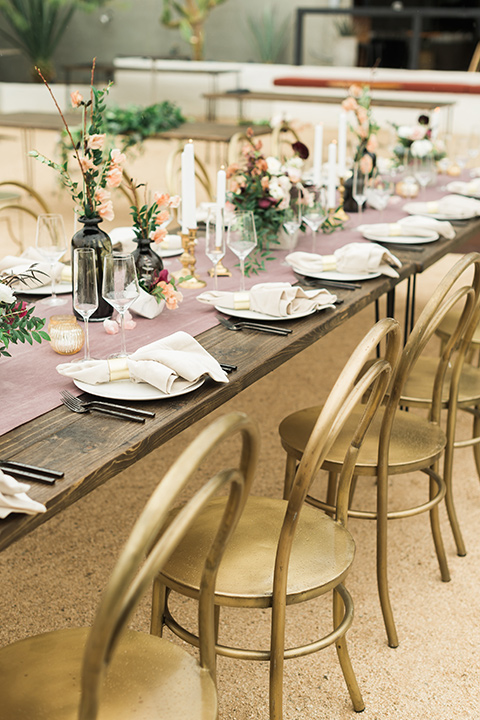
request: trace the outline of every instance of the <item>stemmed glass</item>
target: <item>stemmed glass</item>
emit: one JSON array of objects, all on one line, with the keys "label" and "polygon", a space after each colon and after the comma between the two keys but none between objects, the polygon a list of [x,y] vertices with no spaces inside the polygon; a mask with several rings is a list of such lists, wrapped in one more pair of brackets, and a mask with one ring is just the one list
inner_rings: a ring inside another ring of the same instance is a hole
[{"label": "stemmed glass", "polygon": [[206,256],[213,262],[214,288],[216,292],[218,289],[218,278],[217,274],[218,264],[225,254],[226,249],[225,244],[224,221],[224,214],[221,208],[214,207],[209,209],[207,216],[205,242],[205,250]]},{"label": "stemmed glass", "polygon": [[125,314],[127,310],[139,296],[139,285],[133,256],[130,254],[115,253],[105,256],[104,261],[102,291],[102,297],[120,314],[121,340],[121,351],[114,357],[123,357],[127,356],[125,334]]},{"label": "stemmed glass", "polygon": [[251,211],[240,211],[234,213],[229,223],[227,233],[227,244],[234,254],[240,259],[241,278],[240,291],[245,291],[245,259],[248,255],[257,245],[257,238],[253,212]]},{"label": "stemmed glass", "polygon": [[288,249],[292,250],[295,244],[295,236],[302,224],[302,189],[297,185],[291,190],[289,206],[284,211],[284,218],[283,227],[289,237]]},{"label": "stemmed glass", "polygon": [[82,318],[84,323],[84,332],[85,336],[84,351],[84,361],[91,359],[90,355],[88,325],[88,320],[98,306],[98,295],[96,265],[96,258],[94,248],[78,248],[74,250],[73,261],[73,307]]},{"label": "stemmed glass", "polygon": [[435,170],[433,159],[431,156],[414,157],[414,174],[415,178],[421,187],[423,196],[425,195],[425,191],[428,184],[433,179]]},{"label": "stemmed glass", "polygon": [[365,175],[361,170],[359,163],[355,163],[353,170],[353,179],[352,196],[357,204],[360,224],[363,210],[363,206],[366,200],[367,194],[368,175]]},{"label": "stemmed glass", "polygon": [[327,219],[326,204],[326,192],[324,187],[309,187],[305,189],[303,197],[303,207],[302,218],[305,223],[312,231],[312,251],[315,252],[316,246],[316,234],[318,230]]},{"label": "stemmed glass", "polygon": [[50,274],[51,278],[51,296],[41,301],[41,304],[48,306],[56,306],[65,304],[66,300],[56,296],[55,266],[67,249],[67,243],[64,225],[62,216],[58,214],[42,214],[37,217],[36,240],[36,248],[45,259],[49,262],[51,270]]},{"label": "stemmed glass", "polygon": [[394,187],[394,182],[390,176],[377,173],[375,173],[367,187],[367,201],[371,207],[381,211],[380,212],[383,217],[383,213],[388,204],[389,200],[393,193]]}]

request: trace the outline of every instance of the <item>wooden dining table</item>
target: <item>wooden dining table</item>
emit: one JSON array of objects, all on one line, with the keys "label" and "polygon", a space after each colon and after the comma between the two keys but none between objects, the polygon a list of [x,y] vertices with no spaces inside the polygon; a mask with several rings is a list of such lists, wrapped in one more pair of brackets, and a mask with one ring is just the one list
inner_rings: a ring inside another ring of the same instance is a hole
[{"label": "wooden dining table", "polygon": [[[411,281],[448,253],[460,251],[464,245],[480,235],[480,218],[455,224],[456,234],[453,239],[441,239],[427,244],[392,250],[402,262],[398,278],[382,276],[361,283],[351,290],[329,288],[339,301],[334,308],[322,310],[306,317],[281,322],[282,326],[293,330],[287,337],[255,332],[232,332],[216,322],[214,309],[206,305],[202,311],[204,320],[207,316],[213,326],[204,331],[191,317],[188,325],[187,305],[168,314],[168,322],[177,324],[179,329],[187,329],[218,361],[236,365],[238,370],[230,374],[228,383],[218,384],[208,380],[194,392],[169,399],[144,402],[137,406],[156,412],[156,417],[141,424],[110,418],[99,413],[80,415],[71,412],[61,404],[58,394],[58,406],[14,427],[0,436],[0,460],[13,460],[63,471],[65,476],[51,485],[33,483],[29,494],[34,499],[45,504],[47,508],[45,514],[29,515],[13,514],[0,522],[0,551],[5,548],[160,446],[342,324],[367,306],[382,301],[385,297],[390,298],[390,311],[395,288],[403,281]],[[250,279],[250,283],[290,277],[292,284],[297,280],[290,268],[283,263],[285,252],[279,252],[264,277]],[[321,252],[330,253],[331,249],[359,239],[354,229],[346,228],[331,235],[320,237]],[[34,408],[42,393],[42,377],[40,373],[36,390],[28,400]],[[0,395],[2,383],[2,375],[7,363],[16,363],[13,358],[0,358]],[[366,210],[363,222],[378,222],[378,212]],[[31,355],[31,372],[35,373],[34,364],[38,345],[28,350]],[[22,378],[18,376],[18,398],[22,393]],[[127,339],[131,346],[135,341],[133,332]],[[197,267],[204,272],[206,266],[199,262]],[[357,224],[353,215],[351,225]],[[43,352],[51,352],[48,345]]]}]

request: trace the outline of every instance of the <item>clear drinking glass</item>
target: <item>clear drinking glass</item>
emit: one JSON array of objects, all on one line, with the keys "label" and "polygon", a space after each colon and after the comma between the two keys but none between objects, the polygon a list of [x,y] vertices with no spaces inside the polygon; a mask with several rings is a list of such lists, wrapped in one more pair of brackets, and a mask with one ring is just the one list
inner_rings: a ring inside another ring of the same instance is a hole
[{"label": "clear drinking glass", "polygon": [[120,314],[121,336],[121,352],[115,355],[117,357],[123,357],[127,356],[124,323],[126,311],[139,296],[139,285],[133,256],[130,254],[114,253],[104,258],[104,267],[102,289],[102,297]]},{"label": "clear drinking glass", "polygon": [[284,218],[283,227],[289,237],[289,242],[288,249],[291,250],[295,247],[295,237],[302,224],[302,208],[303,210],[301,188],[297,187],[292,188],[288,207],[284,211]]},{"label": "clear drinking glass", "polygon": [[55,266],[67,249],[67,243],[64,225],[63,218],[60,214],[42,214],[37,217],[36,240],[36,248],[50,265],[51,271],[51,296],[41,301],[41,305],[52,306],[62,305],[66,303],[66,299],[60,298],[56,295]]},{"label": "clear drinking glass", "polygon": [[354,163],[353,172],[353,179],[352,194],[353,198],[357,204],[360,224],[361,224],[361,218],[363,210],[363,206],[366,200],[367,194],[368,175],[365,175],[361,170],[359,163]]},{"label": "clear drinking glass", "polygon": [[427,186],[434,177],[435,171],[435,167],[433,159],[431,156],[425,156],[423,157],[414,157],[413,164],[414,176],[418,183],[422,189],[422,196],[425,196],[425,191]]},{"label": "clear drinking glass", "polygon": [[74,250],[73,259],[73,307],[82,318],[84,323],[85,344],[84,342],[84,361],[91,358],[90,354],[88,326],[88,322],[90,317],[97,308],[99,300],[98,296],[96,262],[96,256],[94,248],[78,248]]},{"label": "clear drinking glass", "polygon": [[367,187],[367,201],[371,207],[380,211],[382,216],[394,191],[394,183],[393,178],[389,175],[376,172],[370,180]]},{"label": "clear drinking glass", "polygon": [[241,271],[241,280],[240,291],[245,291],[245,259],[248,255],[257,245],[257,238],[253,212],[249,211],[244,212],[240,211],[234,213],[229,222],[227,232],[227,243],[230,248],[239,259]]},{"label": "clear drinking glass", "polygon": [[215,292],[218,288],[218,283],[217,270],[218,264],[225,254],[226,249],[225,242],[224,214],[221,208],[213,207],[208,210],[206,226],[205,247],[205,252],[208,258],[212,261],[214,270],[214,286]]},{"label": "clear drinking glass", "polygon": [[305,189],[303,197],[302,219],[312,232],[312,251],[315,252],[316,248],[316,235],[318,230],[327,219],[326,198],[326,191],[324,187],[309,187]]}]

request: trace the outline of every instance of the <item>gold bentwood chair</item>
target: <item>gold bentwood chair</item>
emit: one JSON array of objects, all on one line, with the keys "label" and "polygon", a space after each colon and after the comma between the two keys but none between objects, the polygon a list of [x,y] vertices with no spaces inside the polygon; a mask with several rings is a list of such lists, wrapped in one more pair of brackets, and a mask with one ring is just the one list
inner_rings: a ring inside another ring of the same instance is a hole
[{"label": "gold bentwood chair", "polygon": [[[371,330],[360,344],[338,379],[316,424],[299,468],[289,501],[250,495],[242,517],[222,560],[215,590],[216,619],[220,629],[215,652],[229,657],[270,662],[270,720],[281,720],[283,700],[283,660],[313,653],[335,643],[340,663],[355,710],[360,712],[364,706],[348,654],[345,635],[353,620],[353,602],[343,583],[354,558],[354,542],[347,528],[347,502],[352,473],[365,432],[383,397],[399,350],[400,338],[396,321],[384,318]],[[204,563],[204,554],[225,503],[219,498],[208,505],[165,566],[155,582],[151,632],[161,636],[164,624],[186,642],[198,646],[198,638],[174,618],[169,601],[177,593],[195,599],[199,596],[200,570]],[[335,520],[306,505],[304,501],[311,479],[355,406],[370,388],[369,403],[363,406],[358,425],[352,432],[340,478],[340,488]],[[221,644],[220,609],[224,607],[250,609],[271,608],[270,649],[250,649]],[[285,628],[287,606],[293,606],[319,597],[333,590],[333,613],[334,629],[325,636],[294,647],[286,647]],[[387,346],[385,357],[374,362],[365,375],[359,378],[359,371],[366,359],[385,337]]]},{"label": "gold bentwood chair", "polygon": [[283,161],[287,157],[292,154],[292,144],[296,142],[301,142],[299,135],[291,125],[287,122],[283,121],[273,129],[271,139],[272,155]]},{"label": "gold bentwood chair", "polygon": [[[215,629],[213,600],[216,574],[224,548],[237,522],[247,497],[257,456],[258,436],[256,427],[241,413],[232,413],[216,421],[202,432],[180,456],[157,487],[135,525],[104,592],[92,628],[62,629],[17,642],[0,650],[0,692],[2,699],[1,718],[5,720],[176,720],[180,718],[214,720],[218,717],[215,681]],[[203,507],[219,489],[228,492],[223,505],[225,511],[212,534],[212,544],[205,549],[206,565],[198,571],[201,587],[199,605],[200,651],[199,662],[177,644],[148,634],[126,630],[125,626],[139,601]],[[177,510],[173,517],[169,512],[201,463],[223,441],[230,441],[234,435],[242,435],[242,452],[235,468],[220,471],[201,485],[192,498]]]},{"label": "gold bentwood chair", "polygon": [[18,181],[11,180],[0,182],[0,221],[5,222],[7,231],[11,239],[20,250],[24,250],[24,243],[30,228],[34,235],[38,215],[51,212],[46,202],[38,192],[28,185]]},{"label": "gold bentwood chair", "polygon": [[[442,388],[453,350],[458,345],[480,293],[480,254],[472,253],[461,258],[444,278],[426,305],[408,339],[395,372],[383,413],[377,415],[366,437],[355,468],[355,476],[376,476],[376,509],[372,511],[350,507],[349,513],[352,517],[377,520],[377,584],[389,645],[394,648],[399,644],[390,601],[387,573],[387,520],[410,517],[428,511],[437,556],[443,581],[449,581],[450,577],[440,529],[438,506],[446,494],[445,480],[439,471],[439,461],[447,444],[447,436],[440,426]],[[430,385],[429,417],[425,418],[402,408],[404,391],[410,375],[428,342],[447,313],[459,303],[463,308],[457,327],[432,371],[435,379]],[[312,407],[291,414],[282,421],[279,430],[282,444],[287,453],[284,497],[288,497],[294,480],[297,461],[301,460],[321,407]],[[389,477],[422,470],[427,478],[428,498],[420,504],[397,510],[389,509]],[[324,459],[323,468],[329,472],[326,502],[313,495],[308,495],[307,502],[332,513],[336,490],[336,480],[352,426],[348,423]],[[464,279],[475,270],[473,283]],[[457,280],[467,283],[458,287]]]}]

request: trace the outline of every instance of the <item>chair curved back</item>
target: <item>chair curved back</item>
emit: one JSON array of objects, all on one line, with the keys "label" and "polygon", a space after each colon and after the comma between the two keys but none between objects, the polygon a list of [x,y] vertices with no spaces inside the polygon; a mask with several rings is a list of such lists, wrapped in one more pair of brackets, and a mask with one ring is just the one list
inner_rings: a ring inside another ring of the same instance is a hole
[{"label": "chair curved back", "polygon": [[[235,527],[247,498],[253,478],[258,454],[259,440],[257,426],[242,413],[232,413],[217,420],[200,433],[173,465],[159,484],[136,522],[105,589],[86,645],[82,673],[82,687],[79,720],[95,720],[101,701],[101,684],[121,634],[137,604],[203,507],[219,490],[230,487],[228,500],[222,520],[208,554],[203,570],[199,605],[200,663],[215,679],[215,628],[213,599],[217,570],[226,544]],[[167,516],[203,461],[223,442],[236,435],[241,435],[241,449],[236,466],[226,470],[221,470],[203,484],[190,500],[183,505],[170,523],[166,522]]]},{"label": "chair curved back", "polygon": [[284,121],[273,129],[271,137],[271,145],[272,155],[282,160],[286,157],[286,153],[284,151],[284,147],[287,146],[290,148],[293,143],[300,142],[300,138],[294,128],[292,128],[288,122]]},{"label": "chair curved back", "polygon": [[[7,229],[9,235],[12,240],[19,249],[23,250],[23,236],[27,234],[23,227],[23,220],[32,220],[35,222],[40,214],[49,213],[51,212],[47,203],[38,192],[28,185],[19,181],[12,180],[0,181],[0,219],[6,221]],[[12,214],[19,217],[18,230],[12,221]]]},{"label": "chair curved back", "polygon": [[[347,451],[339,483],[336,513],[336,520],[345,526],[347,522],[349,492],[356,460],[365,435],[382,401],[400,353],[400,330],[398,322],[391,318],[385,318],[375,325],[356,348],[337,380],[326,401],[311,433],[296,475],[288,503],[277,551],[274,585],[274,605],[281,607],[286,594],[289,559],[294,535],[300,512],[313,479],[354,408],[358,406],[367,392],[368,399]],[[374,350],[386,339],[385,355],[372,362],[366,373],[360,372]]]}]

